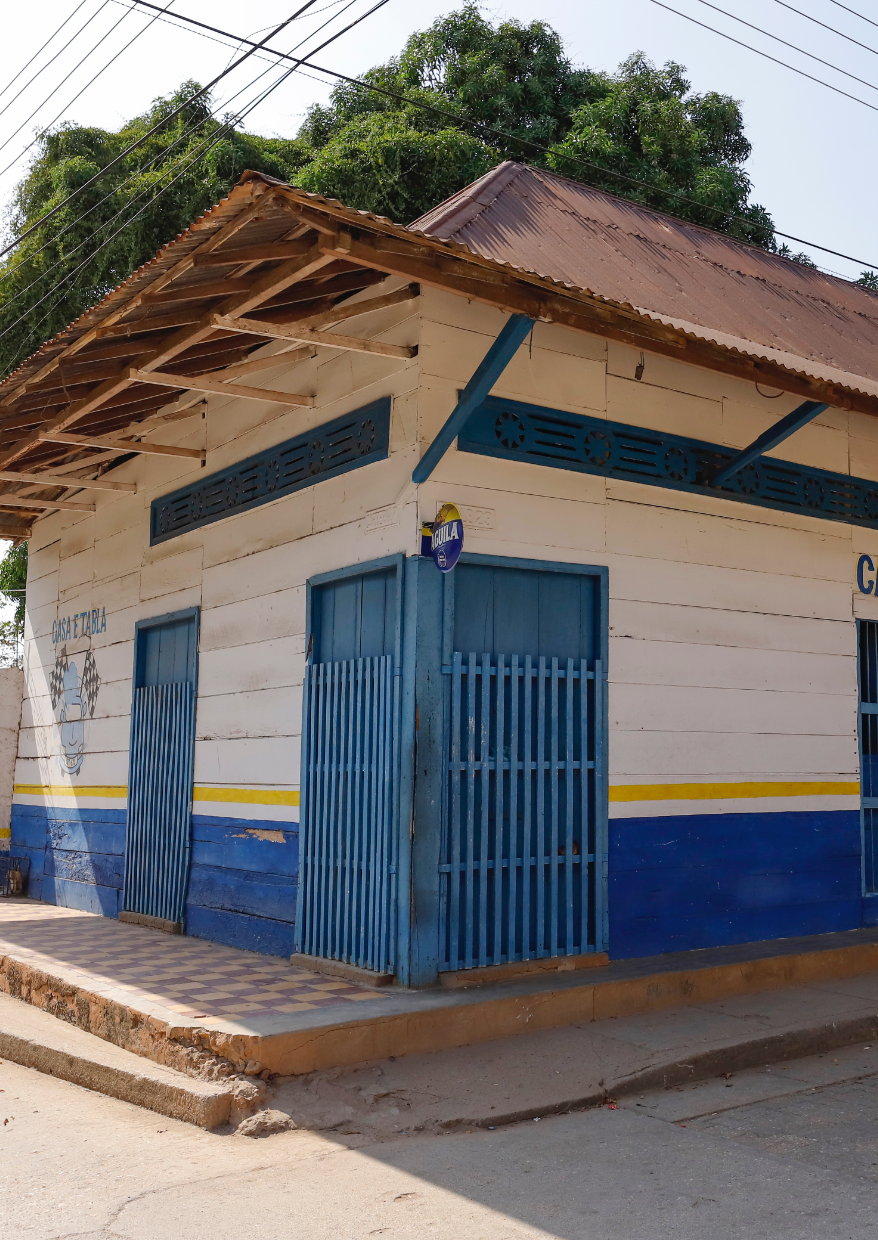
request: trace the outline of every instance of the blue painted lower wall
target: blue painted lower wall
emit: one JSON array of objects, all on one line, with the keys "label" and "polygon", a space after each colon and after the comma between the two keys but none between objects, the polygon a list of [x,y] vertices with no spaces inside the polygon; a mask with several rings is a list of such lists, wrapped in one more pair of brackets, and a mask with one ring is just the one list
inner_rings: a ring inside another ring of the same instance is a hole
[{"label": "blue painted lower wall", "polygon": [[[244,820],[195,815],[192,824],[192,849],[185,929],[188,934],[267,954],[289,956],[294,950],[298,860],[298,824]],[[31,859],[28,895],[49,903],[117,918],[124,875],[125,817],[124,810],[64,809],[13,805],[11,850]]]},{"label": "blue painted lower wall", "polygon": [[861,895],[861,840],[859,811],[723,814],[609,820],[609,944],[611,957],[616,959],[857,928],[864,923],[864,902]]},{"label": "blue painted lower wall", "polygon": [[[610,820],[609,885],[610,956],[616,959],[878,925],[878,896],[862,900],[860,824],[858,811],[704,815]],[[197,815],[193,819],[192,854],[185,927],[187,934],[271,955],[293,954],[298,863],[298,825]],[[29,894],[46,902],[117,917],[123,876],[125,813],[117,810],[59,810],[15,805],[12,816],[12,850],[31,859]]]}]

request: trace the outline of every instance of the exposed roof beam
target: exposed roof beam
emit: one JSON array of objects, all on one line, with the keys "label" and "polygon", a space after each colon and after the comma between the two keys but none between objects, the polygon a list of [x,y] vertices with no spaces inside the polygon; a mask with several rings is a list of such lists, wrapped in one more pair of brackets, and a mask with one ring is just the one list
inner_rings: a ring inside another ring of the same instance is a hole
[{"label": "exposed roof beam", "polygon": [[396,358],[411,358],[417,355],[417,346],[403,346],[313,330],[294,324],[287,326],[269,324],[244,317],[236,318],[214,314],[213,323],[218,328],[259,336],[297,341],[349,351],[354,351]]},{"label": "exposed roof beam", "polygon": [[300,347],[296,342],[292,342],[278,352],[253,358],[249,360],[224,367],[221,372],[224,382],[234,378],[260,370],[276,367],[280,365],[293,366],[318,356],[316,348],[309,346]]},{"label": "exposed roof beam", "polygon": [[240,247],[198,256],[195,261],[195,267],[213,267],[239,265],[248,263],[276,261],[295,257],[306,252],[309,246],[305,239],[296,241],[279,241]]},{"label": "exposed roof beam", "polygon": [[20,499],[14,496],[0,493],[0,511],[5,510],[22,508],[41,509],[53,509],[90,512],[95,512],[95,504],[72,501],[33,499]]},{"label": "exposed roof beam", "polygon": [[156,305],[191,300],[198,300],[226,296],[249,290],[251,282],[246,279],[228,279],[228,280],[169,289],[158,293],[147,293],[142,300],[142,304]]},{"label": "exposed roof beam", "polygon": [[43,434],[42,439],[48,441],[92,448],[110,449],[125,453],[139,453],[149,455],[158,455],[206,460],[206,451],[202,449],[194,449],[173,445],[147,444],[140,442],[121,442],[115,439],[72,435],[59,432]]},{"label": "exposed roof beam", "polygon": [[273,390],[240,386],[231,386],[218,380],[212,380],[202,376],[187,376],[158,371],[142,371],[132,368],[129,372],[129,378],[133,381],[171,387],[216,393],[254,400],[267,401],[288,406],[298,406],[313,407],[316,399],[312,396],[284,393]]},{"label": "exposed roof beam", "polygon": [[135,483],[113,482],[102,478],[95,480],[66,477],[49,473],[28,472],[0,471],[0,480],[32,483],[41,486],[58,486],[111,491],[136,492],[137,488]]},{"label": "exposed roof beam", "polygon": [[411,283],[393,292],[360,302],[344,302],[324,312],[308,317],[302,322],[302,326],[312,329],[318,329],[354,317],[414,300],[420,296],[420,284]]}]

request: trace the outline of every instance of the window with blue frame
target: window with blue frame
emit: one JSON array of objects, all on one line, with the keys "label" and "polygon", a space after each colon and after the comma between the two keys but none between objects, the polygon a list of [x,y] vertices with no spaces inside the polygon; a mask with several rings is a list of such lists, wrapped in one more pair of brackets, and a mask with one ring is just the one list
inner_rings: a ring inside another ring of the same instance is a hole
[{"label": "window with blue frame", "polygon": [[864,890],[866,894],[878,894],[878,622],[861,620],[858,627],[859,641],[859,717],[864,858]]}]

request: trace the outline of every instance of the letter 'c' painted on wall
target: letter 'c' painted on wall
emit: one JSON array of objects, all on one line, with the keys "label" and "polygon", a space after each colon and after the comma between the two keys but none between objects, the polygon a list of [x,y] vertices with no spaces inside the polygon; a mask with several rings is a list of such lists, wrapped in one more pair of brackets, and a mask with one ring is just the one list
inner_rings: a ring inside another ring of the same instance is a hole
[{"label": "letter 'c' painted on wall", "polygon": [[874,578],[867,581],[864,577],[864,571],[871,573],[875,571],[872,559],[868,555],[864,554],[859,557],[857,568],[857,584],[860,592],[867,595],[872,594],[875,587],[875,582]]}]

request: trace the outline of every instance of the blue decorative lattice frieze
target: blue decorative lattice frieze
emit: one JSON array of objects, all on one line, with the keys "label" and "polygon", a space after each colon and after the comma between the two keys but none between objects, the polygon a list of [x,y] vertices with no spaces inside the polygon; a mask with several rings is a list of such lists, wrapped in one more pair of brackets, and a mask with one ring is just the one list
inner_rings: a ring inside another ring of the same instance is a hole
[{"label": "blue decorative lattice frieze", "polygon": [[151,546],[191,530],[271,501],[326,479],[388,456],[391,399],[387,397],[275,446],[205,478],[200,478],[169,494],[158,498],[151,505]]},{"label": "blue decorative lattice frieze", "polygon": [[665,433],[489,396],[469,419],[458,439],[459,450],[731,499],[751,504],[878,528],[878,482],[764,457],[750,463],[714,488],[709,480],[739,453],[736,449]]}]

